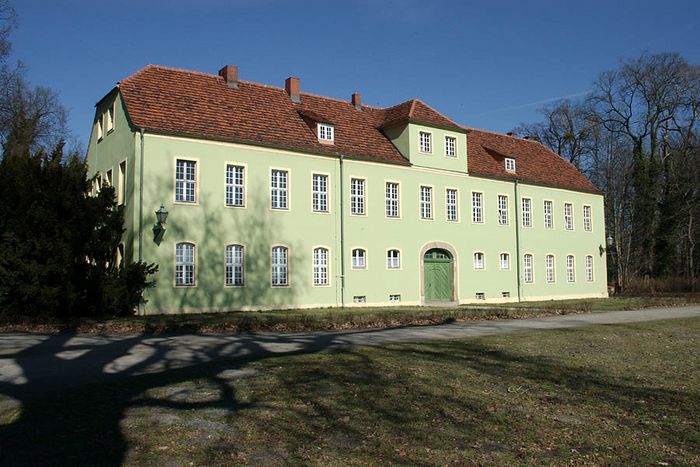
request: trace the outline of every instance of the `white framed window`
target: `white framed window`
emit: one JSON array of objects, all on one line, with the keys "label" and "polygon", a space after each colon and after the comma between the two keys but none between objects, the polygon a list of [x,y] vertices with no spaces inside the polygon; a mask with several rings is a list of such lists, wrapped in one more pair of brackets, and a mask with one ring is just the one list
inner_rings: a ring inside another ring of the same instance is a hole
[{"label": "white framed window", "polygon": [[445,201],[446,208],[446,217],[447,221],[452,221],[454,222],[458,221],[458,191],[455,189],[446,188],[446,203]]},{"label": "white framed window", "polygon": [[583,205],[583,227],[584,231],[591,231],[592,229],[592,215],[591,206],[587,205]]},{"label": "white framed window", "polygon": [[176,159],[176,180],[175,189],[176,201],[186,203],[196,203],[196,161],[180,159]]},{"label": "white framed window", "polygon": [[326,123],[318,123],[317,125],[318,139],[323,142],[334,142],[334,126]]},{"label": "white framed window", "polygon": [[271,252],[271,286],[286,286],[289,284],[288,277],[288,248],[281,246],[273,246]]},{"label": "white framed window", "polygon": [[593,269],[593,256],[588,254],[585,258],[585,267],[586,281],[589,282],[593,282],[594,280]]},{"label": "white framed window", "polygon": [[510,268],[510,257],[509,253],[501,253],[499,256],[499,266],[501,270],[509,270]]},{"label": "white framed window", "polygon": [[555,261],[553,255],[546,255],[545,260],[545,279],[547,283],[555,283]]},{"label": "white framed window", "polygon": [[114,170],[110,169],[106,171],[106,182],[108,186],[113,186],[113,171]]},{"label": "white framed window", "polygon": [[244,246],[237,244],[226,245],[225,254],[225,286],[244,286]]},{"label": "white framed window", "polygon": [[353,296],[353,303],[366,303],[366,296]]},{"label": "white framed window", "polygon": [[525,283],[533,283],[534,281],[533,260],[533,256],[530,254],[525,254],[523,257],[523,274]]},{"label": "white framed window", "polygon": [[289,187],[288,180],[288,171],[276,169],[271,169],[270,189],[271,191],[271,208],[274,209],[284,210],[288,209],[288,191]]},{"label": "white framed window", "polygon": [[510,298],[510,292],[508,291],[505,291],[501,292],[502,299],[503,298]]},{"label": "white framed window", "polygon": [[421,219],[432,219],[432,215],[433,211],[432,206],[432,187],[426,186],[420,186],[420,213]]},{"label": "white framed window", "polygon": [[475,295],[475,299],[480,300],[484,300],[486,299],[485,294],[484,292],[476,292]]},{"label": "white framed window", "polygon": [[127,182],[126,184],[127,169],[126,160],[119,163],[118,170],[118,175],[119,179],[118,182],[117,199],[119,205],[124,205],[126,200],[126,190]]},{"label": "white framed window", "polygon": [[387,251],[387,269],[400,269],[400,251],[396,249],[391,249]]},{"label": "white framed window", "polygon": [[351,210],[351,214],[356,215],[365,215],[365,180],[358,178],[352,178],[350,185],[351,194],[350,199]]},{"label": "white framed window", "polygon": [[181,242],[176,244],[175,255],[175,286],[195,286],[195,245],[188,242]]},{"label": "white framed window", "polygon": [[572,204],[568,203],[564,203],[564,217],[565,229],[568,230],[573,230],[574,228],[573,212],[573,208]]},{"label": "white framed window", "polygon": [[531,198],[522,198],[522,223],[523,227],[532,227]]},{"label": "white framed window", "polygon": [[432,153],[432,143],[431,139],[432,137],[431,133],[421,131],[419,134],[419,148],[420,152],[425,153]]},{"label": "white framed window", "polygon": [[575,280],[575,263],[574,256],[569,254],[566,258],[567,277],[567,281],[570,282],[574,282]]},{"label": "white framed window", "polygon": [[392,303],[396,303],[401,302],[401,295],[399,294],[390,294],[389,297],[389,302]]},{"label": "white framed window", "polygon": [[115,104],[116,103],[112,102],[107,111],[107,129],[106,127],[107,133],[111,132],[114,128],[115,105]]},{"label": "white framed window", "polygon": [[543,209],[544,229],[554,229],[553,214],[553,205],[552,201],[546,200],[543,203]]},{"label": "white framed window", "polygon": [[120,242],[117,248],[116,253],[115,263],[118,269],[122,268],[125,257],[125,247],[123,242]]},{"label": "white framed window", "polygon": [[245,206],[245,170],[243,166],[228,164],[226,165],[225,182],[225,202],[226,206],[241,207]]},{"label": "white framed window", "polygon": [[479,192],[472,192],[472,223],[484,223],[483,208],[483,193]]},{"label": "white framed window", "polygon": [[101,190],[103,185],[103,179],[101,174],[98,174],[97,176],[96,183],[97,187],[96,191],[98,194]]},{"label": "white framed window", "polygon": [[448,157],[456,157],[457,155],[456,148],[457,142],[457,138],[452,136],[445,136],[445,155]]},{"label": "white framed window", "polygon": [[329,254],[328,249],[321,247],[313,249],[313,280],[314,286],[325,286],[329,285]]},{"label": "white framed window", "polygon": [[96,125],[97,133],[97,138],[98,142],[103,139],[104,135],[104,114],[100,114],[97,119]]},{"label": "white framed window", "polygon": [[516,166],[515,159],[511,158],[505,158],[505,170],[510,173],[515,173],[516,169]]},{"label": "white framed window", "polygon": [[352,250],[351,254],[352,258],[351,264],[353,269],[366,269],[367,264],[366,259],[366,250],[361,248],[357,248]]},{"label": "white framed window", "polygon": [[399,206],[399,184],[395,182],[386,182],[385,197],[385,209],[386,217],[399,217],[400,213]]},{"label": "white framed window", "polygon": [[328,176],[323,174],[312,174],[312,210],[315,212],[328,212]]},{"label": "white framed window", "polygon": [[482,252],[475,252],[473,256],[473,266],[475,270],[482,270],[485,268],[485,264],[484,253]]},{"label": "white framed window", "polygon": [[508,225],[508,197],[505,195],[498,195],[498,221],[499,225]]}]

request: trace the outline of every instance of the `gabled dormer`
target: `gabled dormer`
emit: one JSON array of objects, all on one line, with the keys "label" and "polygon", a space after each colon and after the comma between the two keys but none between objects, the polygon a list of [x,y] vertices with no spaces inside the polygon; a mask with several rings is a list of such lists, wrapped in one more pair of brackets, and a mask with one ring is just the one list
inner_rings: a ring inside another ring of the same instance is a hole
[{"label": "gabled dormer", "polygon": [[413,165],[462,172],[467,172],[467,165],[466,130],[419,100],[413,99],[386,110],[385,120],[380,128],[394,145]]}]

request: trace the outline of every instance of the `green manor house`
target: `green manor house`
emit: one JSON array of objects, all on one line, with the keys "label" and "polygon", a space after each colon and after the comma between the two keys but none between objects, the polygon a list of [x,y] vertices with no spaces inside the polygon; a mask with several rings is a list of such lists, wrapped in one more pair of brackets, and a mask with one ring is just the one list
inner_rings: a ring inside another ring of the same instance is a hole
[{"label": "green manor house", "polygon": [[[239,80],[237,67],[228,65],[216,75],[150,65],[123,80],[96,104],[96,113],[87,155],[96,190],[105,184],[113,185],[125,210],[126,230],[117,258],[159,263],[155,287],[147,291],[145,313],[339,306],[457,304],[607,296],[603,196],[576,168],[535,141],[461,126],[416,98],[386,109],[362,104],[359,93],[344,101],[301,92],[299,78],[288,77],[283,88]],[[159,230],[155,212],[163,205],[169,214]]]}]

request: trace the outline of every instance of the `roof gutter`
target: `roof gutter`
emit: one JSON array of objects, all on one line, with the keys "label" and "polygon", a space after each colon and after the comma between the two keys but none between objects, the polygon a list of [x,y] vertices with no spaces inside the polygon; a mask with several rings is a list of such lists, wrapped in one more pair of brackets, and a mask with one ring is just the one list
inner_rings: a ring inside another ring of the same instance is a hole
[{"label": "roof gutter", "polygon": [[143,192],[144,170],[144,129],[140,127],[140,153],[139,176],[139,208],[138,231],[138,261],[142,262],[142,248],[143,234],[142,230],[143,218]]}]

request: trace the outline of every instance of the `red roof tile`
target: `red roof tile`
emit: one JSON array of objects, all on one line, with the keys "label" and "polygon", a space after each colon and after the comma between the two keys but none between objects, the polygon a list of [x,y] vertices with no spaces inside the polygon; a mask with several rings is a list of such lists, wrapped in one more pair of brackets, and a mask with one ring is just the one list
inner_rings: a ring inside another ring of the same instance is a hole
[{"label": "red roof tile", "polygon": [[[389,108],[365,106],[359,112],[350,102],[301,92],[301,103],[293,103],[283,88],[241,81],[238,88],[230,88],[221,76],[164,67],[148,65],[117,84],[133,126],[156,132],[271,146],[313,153],[343,155],[348,157],[403,164],[410,164],[380,129],[400,123],[417,122],[470,132],[468,136],[468,169],[471,174],[495,177],[516,178],[536,183],[597,192],[594,186],[570,164],[538,143],[462,127],[421,101],[413,99]],[[315,133],[314,121],[335,125],[334,144],[320,144]],[[517,159],[516,175],[505,172],[503,160],[506,156]]]}]

